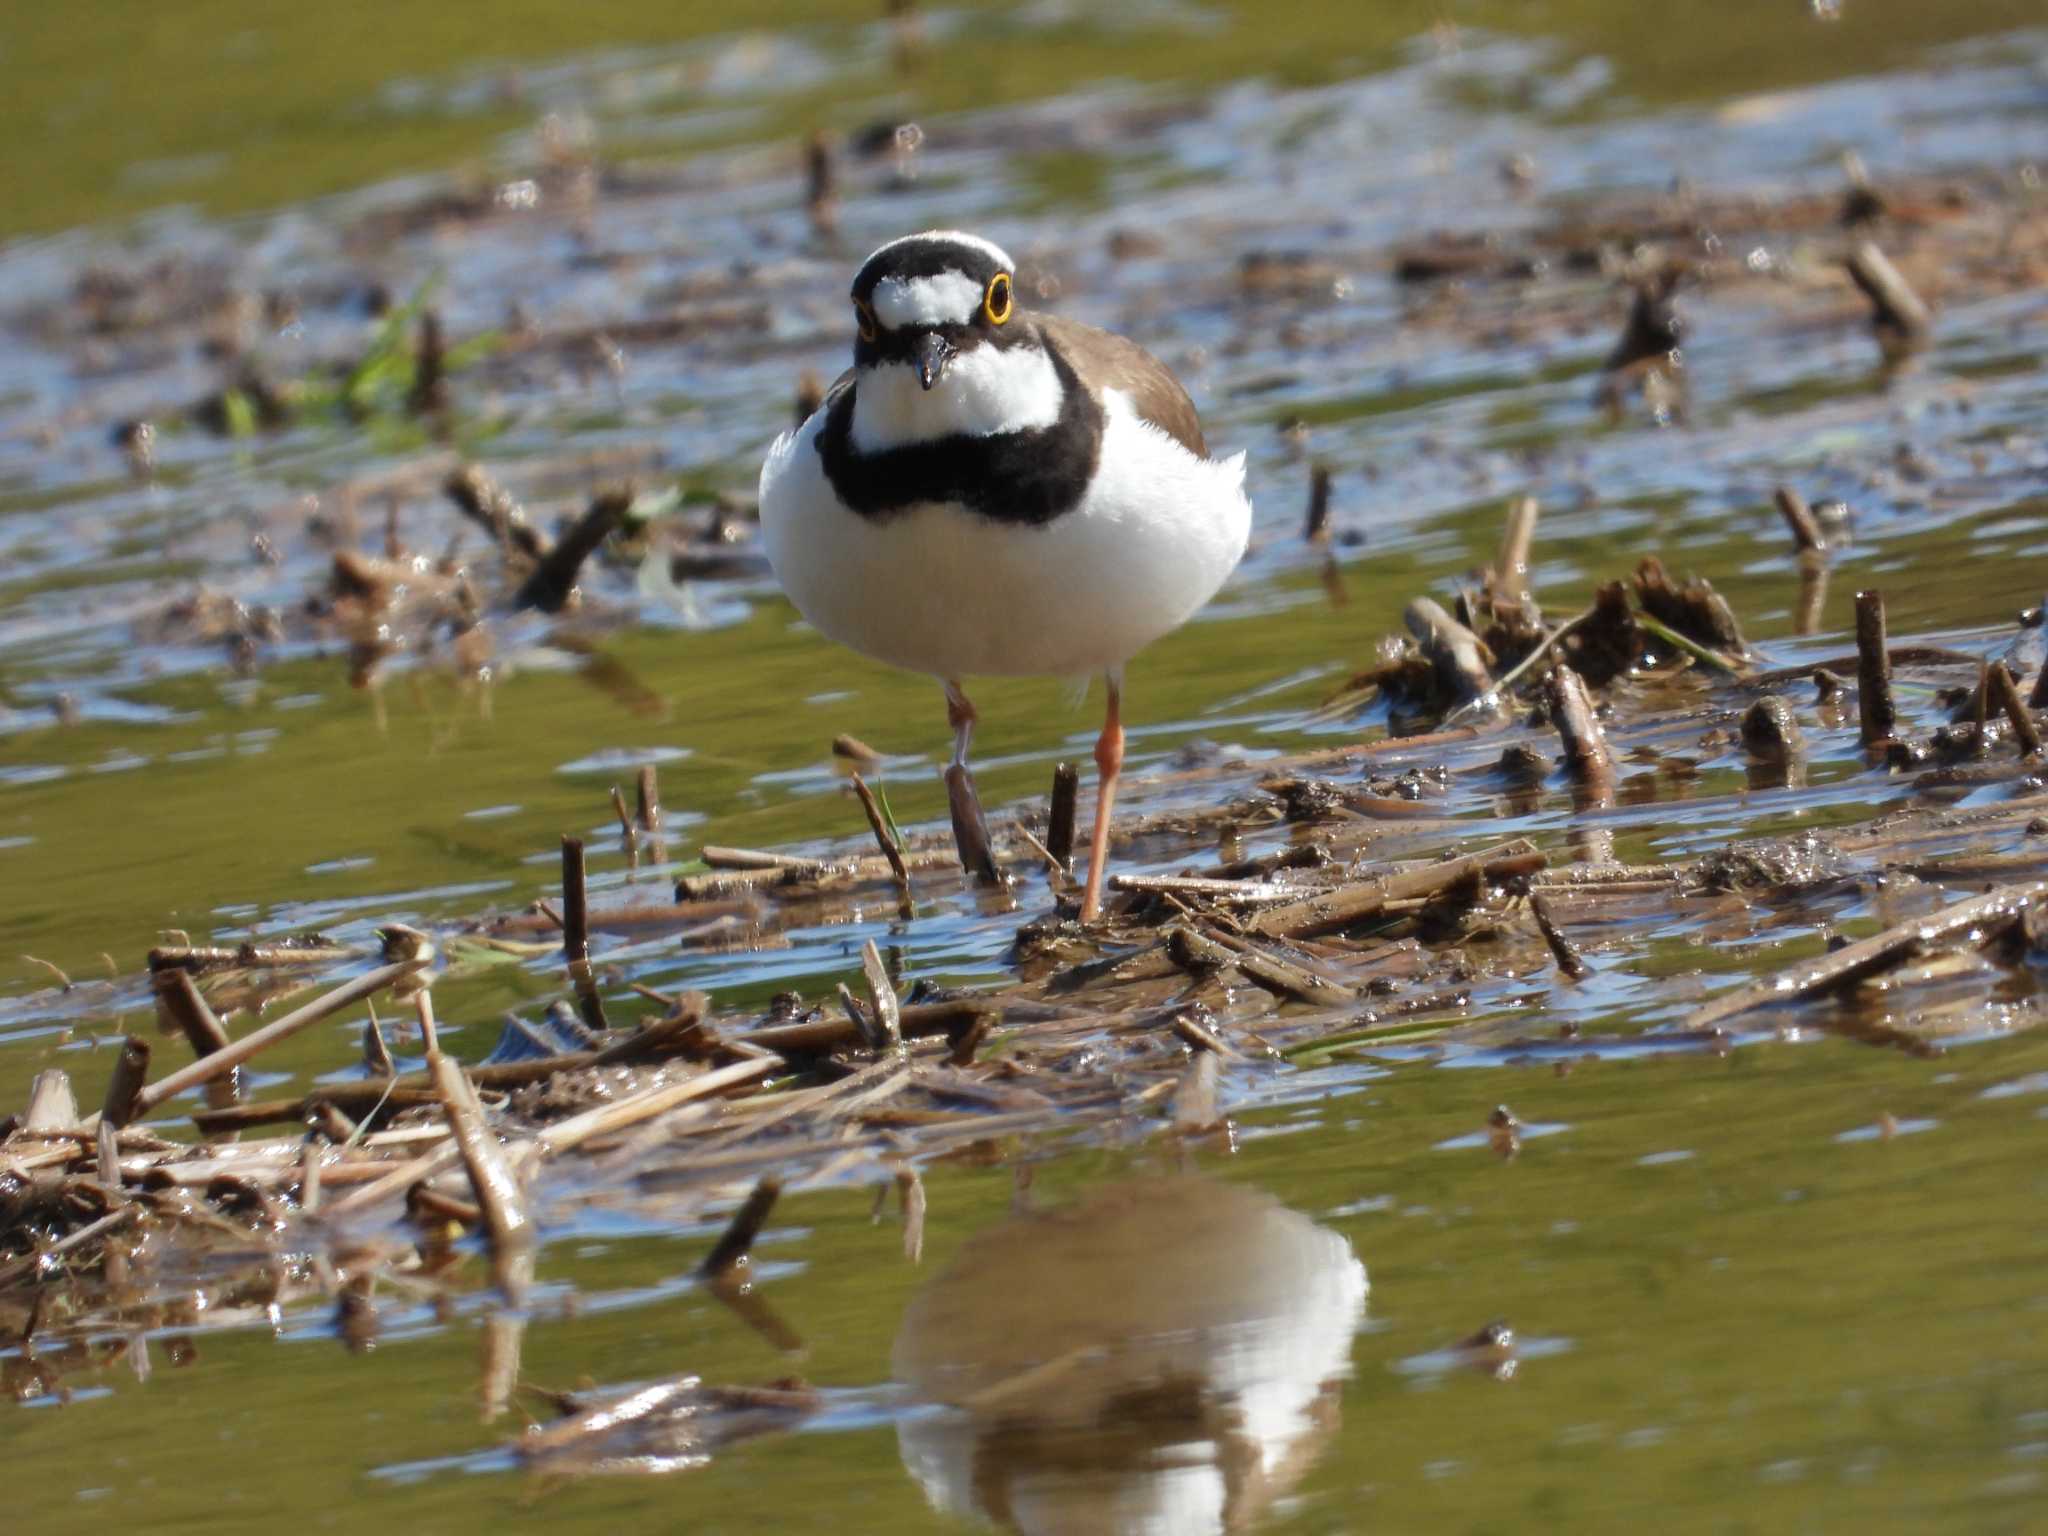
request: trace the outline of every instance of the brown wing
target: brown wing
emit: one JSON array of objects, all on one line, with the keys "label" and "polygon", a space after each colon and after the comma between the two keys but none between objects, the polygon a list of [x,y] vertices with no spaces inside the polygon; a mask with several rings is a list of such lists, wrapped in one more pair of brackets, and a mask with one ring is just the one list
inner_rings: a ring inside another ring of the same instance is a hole
[{"label": "brown wing", "polygon": [[1124,337],[1057,316],[1041,315],[1033,317],[1041,333],[1067,360],[1098,395],[1107,388],[1124,392],[1141,418],[1171,436],[1200,458],[1209,457],[1199,417],[1189,396],[1166,366],[1142,347]]}]

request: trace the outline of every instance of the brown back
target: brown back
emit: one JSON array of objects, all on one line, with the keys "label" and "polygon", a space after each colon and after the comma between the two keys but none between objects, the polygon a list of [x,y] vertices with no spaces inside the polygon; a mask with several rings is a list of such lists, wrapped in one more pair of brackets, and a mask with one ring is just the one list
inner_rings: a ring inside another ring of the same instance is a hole
[{"label": "brown back", "polygon": [[1058,350],[1100,399],[1102,390],[1112,389],[1124,392],[1141,418],[1174,438],[1197,457],[1209,457],[1199,417],[1189,396],[1166,366],[1142,347],[1124,337],[1057,316],[1035,314],[1033,321],[1046,341]]}]

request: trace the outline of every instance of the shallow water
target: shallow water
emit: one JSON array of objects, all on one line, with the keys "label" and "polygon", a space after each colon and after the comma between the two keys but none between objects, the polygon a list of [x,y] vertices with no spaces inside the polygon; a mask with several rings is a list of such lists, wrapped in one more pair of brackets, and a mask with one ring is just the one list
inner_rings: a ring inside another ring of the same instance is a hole
[{"label": "shallow water", "polygon": [[[10,216],[21,233],[147,208],[176,187],[235,218],[171,210],[117,230],[39,235],[0,249],[10,346],[0,361],[0,954],[35,954],[76,979],[65,993],[29,961],[0,968],[0,1108],[51,1064],[96,1096],[121,1033],[147,1021],[140,955],[165,928],[221,940],[512,911],[555,888],[558,833],[590,834],[596,886],[668,880],[618,851],[605,793],[657,759],[678,861],[705,842],[765,846],[849,838],[861,828],[824,750],[844,730],[891,754],[885,785],[905,821],[939,816],[937,691],[826,647],[756,578],[650,591],[629,568],[598,571],[578,624],[504,623],[487,687],[430,656],[353,690],[337,644],[287,627],[246,677],[160,615],[194,583],[291,616],[341,541],[378,548],[388,504],[408,545],[438,553],[459,529],[433,489],[456,454],[478,457],[549,514],[618,472],[743,493],[804,369],[840,366],[848,262],[888,233],[945,220],[999,235],[1067,312],[1138,333],[1188,376],[1217,445],[1248,450],[1261,524],[1247,568],[1208,614],[1132,668],[1133,768],[1143,775],[1211,742],[1248,754],[1340,740],[1383,722],[1315,709],[1372,656],[1405,601],[1489,559],[1509,495],[1543,499],[1534,583],[1558,615],[1648,549],[1710,577],[1782,664],[1840,653],[1840,640],[1792,637],[1798,574],[1768,493],[1782,479],[1854,509],[1819,623],[1839,634],[1859,585],[1885,587],[1894,635],[1998,625],[2047,587],[2042,296],[1957,284],[1927,355],[1891,377],[1854,309],[1829,309],[1808,233],[1729,233],[1782,287],[1690,291],[1686,419],[1602,414],[1593,386],[1625,304],[1605,276],[1565,272],[1450,299],[1391,280],[1387,250],[1437,231],[1534,232],[1576,200],[1665,189],[1835,195],[1845,146],[1882,178],[1993,174],[2034,198],[2048,142],[2047,40],[2016,6],[1848,3],[1832,24],[1795,5],[1646,26],[1638,7],[1377,7],[1329,32],[1318,9],[1151,8],[1126,30],[1053,6],[934,13],[925,72],[899,88],[882,28],[826,18],[785,34],[715,35],[689,6],[617,40],[538,29],[516,50],[447,27],[346,57],[317,29],[217,33],[218,46],[335,62],[301,104],[286,73],[240,70],[226,139],[175,39],[137,50],[164,79],[131,126],[81,106],[117,80],[107,54],[37,69],[14,126],[83,122]],[[1243,1383],[1085,1462],[1102,1528],[1140,1529],[1165,1456],[1263,1473],[1241,1512],[1289,1530],[1672,1522],[1684,1528],[2024,1528],[2048,1478],[2048,1355],[2039,1342],[2044,1036],[2017,1032],[1926,1061],[1836,1039],[1747,1038],[1725,1055],[1643,1050],[1551,1060],[1507,1048],[1385,1055],[1227,1085],[1238,1143],[1192,1154],[1211,1177],[1258,1188],[1350,1245],[1372,1282],[1349,1344],[1210,1350],[1289,1403],[1271,1435],[1244,1432]],[[478,1530],[533,1508],[570,1530],[663,1520],[697,1529],[959,1528],[927,1500],[890,1350],[908,1306],[1015,1199],[1014,1167],[934,1166],[923,1264],[858,1187],[789,1196],[763,1249],[758,1288],[807,1343],[792,1361],[689,1282],[717,1226],[598,1206],[555,1214],[523,1374],[538,1386],[623,1385],[687,1371],[720,1385],[800,1373],[826,1396],[805,1430],[736,1446],[673,1478],[545,1485],[514,1471],[474,1409],[485,1292],[448,1314],[392,1295],[374,1352],[346,1354],[322,1305],[202,1338],[188,1365],[175,1318],[149,1331],[153,1372],[74,1370],[9,1418],[22,1520],[61,1531],[142,1509],[164,1528],[401,1519],[419,1530]],[[395,409],[223,440],[170,415],[223,380],[199,345],[226,310],[264,366],[291,377],[363,347],[366,283],[405,297],[429,282],[458,341],[524,313],[548,341],[461,372],[447,445]],[[1013,912],[936,896],[905,926],[884,911],[748,955],[659,941],[603,953],[620,976],[744,1005],[786,988],[827,995],[872,935],[916,978],[989,981],[1044,890]],[[1749,790],[1732,754],[1613,813],[1624,857],[1677,857],[1760,832],[1861,820],[1905,792],[1852,766],[1840,730],[1822,740],[1806,799]],[[1765,920],[1686,922],[1574,990],[1537,982],[1496,1003],[1518,1027],[1656,1028],[1694,997],[1692,972],[1767,971],[1818,934]],[[978,771],[991,806],[1036,794],[1093,730],[1050,681],[985,688]],[[916,178],[846,160],[836,243],[805,225],[795,130],[918,116]],[[471,1058],[559,988],[555,962],[479,963],[436,988],[453,1047]],[[1187,1169],[1143,1145],[1008,1148],[1039,1207]],[[955,1507],[1072,1467],[1087,1424],[1004,1433]],[[337,1070],[355,1057],[355,1019],[263,1059],[255,1088]],[[135,272],[179,262],[113,322],[92,323],[75,285],[82,265]],[[1298,533],[1311,454],[1335,472],[1335,582]],[[422,217],[426,184],[381,178],[458,164],[499,202]],[[1285,293],[1241,292],[1241,256],[1306,250],[1328,267]],[[1185,1289],[1170,1249],[1136,1281],[1072,1262],[1044,1287]],[[135,416],[163,421],[152,475],[131,477],[109,432]],[[1552,844],[1578,823],[1556,795],[1490,817]],[[576,158],[585,132],[604,151],[699,157],[643,161],[591,193]],[[1516,1331],[1515,1370],[1457,1347],[1494,1318]],[[1486,1112],[1505,1100],[1525,1124],[1515,1161],[1487,1150]],[[1301,1310],[1285,1288],[1218,1326],[1256,1331]],[[288,291],[291,316],[242,313],[223,294]],[[742,308],[676,339],[632,325]],[[1498,172],[1517,153],[1536,166],[1534,194]],[[1113,257],[1116,231],[1160,239]]]}]

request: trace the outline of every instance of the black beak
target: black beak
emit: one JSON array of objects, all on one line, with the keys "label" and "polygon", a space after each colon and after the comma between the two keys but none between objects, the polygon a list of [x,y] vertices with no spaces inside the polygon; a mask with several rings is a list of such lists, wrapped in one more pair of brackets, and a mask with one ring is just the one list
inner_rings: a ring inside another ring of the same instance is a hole
[{"label": "black beak", "polygon": [[925,390],[930,390],[944,374],[955,353],[953,345],[937,332],[925,332],[919,336],[914,344],[914,351],[921,383]]}]

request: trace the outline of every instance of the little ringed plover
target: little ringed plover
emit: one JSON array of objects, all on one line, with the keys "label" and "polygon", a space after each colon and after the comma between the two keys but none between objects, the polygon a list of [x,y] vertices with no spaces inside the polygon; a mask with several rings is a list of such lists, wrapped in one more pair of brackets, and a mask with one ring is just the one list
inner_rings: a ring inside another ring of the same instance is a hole
[{"label": "little ringed plover", "polygon": [[1245,551],[1252,511],[1243,489],[1244,456],[1211,459],[1193,403],[1169,370],[1133,341],[1020,306],[1011,257],[986,239],[950,230],[892,240],[868,257],[853,281],[854,366],[836,381],[815,413],[772,445],[761,473],[760,512],[766,553],[792,602],[818,631],[862,653],[942,682],[962,774],[976,715],[961,679],[986,675],[1105,676],[1108,708],[1094,753],[1100,776],[1082,918],[1099,914],[1111,811],[1124,748],[1120,709],[1123,665],[1142,648],[1183,623],[1215,593]]}]

